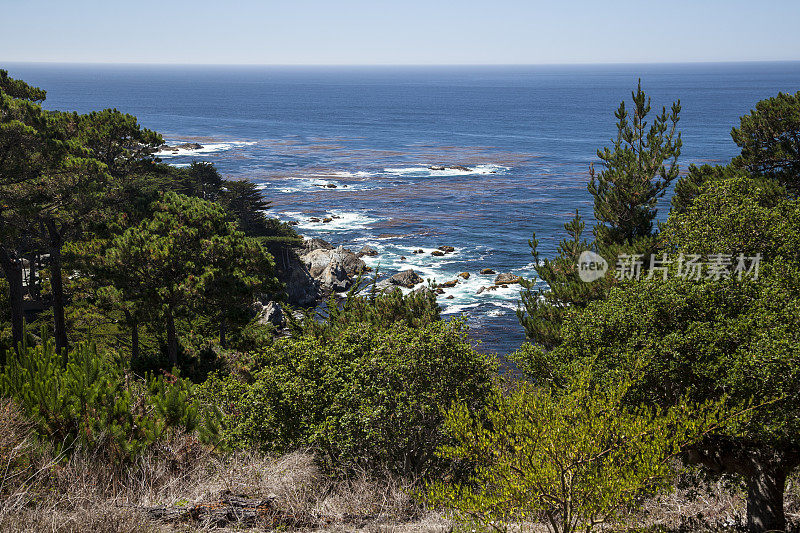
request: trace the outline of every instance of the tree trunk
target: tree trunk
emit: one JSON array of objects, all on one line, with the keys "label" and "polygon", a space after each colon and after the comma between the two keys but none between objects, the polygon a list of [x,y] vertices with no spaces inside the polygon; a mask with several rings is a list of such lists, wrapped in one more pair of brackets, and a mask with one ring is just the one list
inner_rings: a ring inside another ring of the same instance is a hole
[{"label": "tree trunk", "polygon": [[176,367],[178,363],[178,345],[173,314],[171,309],[169,309],[166,316],[167,326],[167,342],[168,354],[170,362],[173,367]]},{"label": "tree trunk", "polygon": [[68,344],[64,313],[64,299],[62,269],[62,261],[61,250],[63,242],[61,233],[59,232],[53,219],[49,219],[46,221],[50,242],[50,261],[51,283],[53,299],[54,332],[56,348],[59,353],[68,349]]},{"label": "tree trunk", "polygon": [[783,505],[784,493],[786,478],[786,472],[781,469],[774,469],[760,472],[756,475],[747,478],[747,527],[749,532],[754,533],[779,532],[785,531],[786,523]]},{"label": "tree trunk", "polygon": [[24,328],[23,294],[22,271],[22,261],[11,254],[5,247],[0,246],[0,264],[2,266],[5,277],[9,285],[9,294],[12,329],[12,338],[15,350],[18,350],[18,345],[23,342]]},{"label": "tree trunk", "polygon": [[38,254],[30,254],[29,261],[28,292],[32,300],[37,301],[41,298],[40,297],[38,282],[38,273],[37,266]]},{"label": "tree trunk", "polygon": [[733,441],[723,441],[720,446],[708,446],[689,450],[687,458],[690,463],[703,465],[715,472],[741,475],[745,479],[747,486],[747,530],[751,533],[781,532],[785,530],[786,522],[783,503],[786,478],[800,463],[800,450],[776,450],[766,447],[749,449]]}]

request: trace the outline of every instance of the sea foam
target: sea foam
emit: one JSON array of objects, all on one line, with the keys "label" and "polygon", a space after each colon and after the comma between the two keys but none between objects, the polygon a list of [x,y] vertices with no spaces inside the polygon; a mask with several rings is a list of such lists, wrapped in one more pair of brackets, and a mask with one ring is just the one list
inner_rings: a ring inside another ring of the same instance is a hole
[{"label": "sea foam", "polygon": [[[234,141],[230,142],[225,142],[202,144],[202,148],[196,149],[190,149],[180,148],[176,150],[160,150],[155,153],[156,157],[164,158],[181,157],[210,154],[227,151],[232,149],[256,144],[256,141]],[[185,141],[177,140],[172,140],[171,144],[181,144]]]}]

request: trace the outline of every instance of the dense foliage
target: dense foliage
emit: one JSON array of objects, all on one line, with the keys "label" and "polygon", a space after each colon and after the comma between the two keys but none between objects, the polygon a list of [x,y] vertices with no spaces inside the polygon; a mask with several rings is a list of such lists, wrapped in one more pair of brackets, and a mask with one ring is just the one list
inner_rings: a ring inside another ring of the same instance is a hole
[{"label": "dense foliage", "polygon": [[743,167],[752,175],[759,175],[778,180],[793,192],[800,192],[800,116],[800,91],[794,94],[780,93],[774,97],[758,102],[750,114],[742,117],[739,128],[733,128],[731,133],[734,141],[741,149],[741,155],[734,159],[734,164]]},{"label": "dense foliage", "polygon": [[6,362],[0,373],[0,394],[14,400],[33,423],[37,435],[67,450],[78,448],[93,450],[101,449],[121,461],[127,461],[142,452],[144,448],[167,436],[169,432],[196,433],[206,442],[216,441],[216,410],[210,409],[202,410],[187,381],[177,376],[148,377],[140,382],[130,380],[114,354],[100,353],[94,345],[82,344],[64,355],[57,353],[53,342],[45,337],[39,346],[24,347],[18,353],[6,353]]},{"label": "dense foliage", "polygon": [[[747,528],[754,532],[784,530],[783,494],[787,476],[800,464],[800,434],[797,392],[800,388],[800,324],[797,319],[800,308],[800,271],[796,268],[800,241],[798,201],[794,193],[796,179],[794,138],[800,99],[781,94],[759,104],[732,135],[742,149],[742,155],[725,167],[690,167],[688,174],[677,182],[670,215],[659,237],[641,240],[652,244],[649,252],[671,257],[669,270],[658,276],[646,276],[646,256],[641,275],[633,279],[600,280],[603,295],[589,302],[578,297],[593,294],[573,277],[563,277],[577,253],[593,246],[579,240],[579,225],[567,225],[571,239],[565,241],[554,279],[553,296],[531,300],[531,293],[523,294],[528,311],[520,315],[531,340],[513,358],[532,381],[564,388],[576,367],[588,368],[592,381],[600,387],[617,387],[620,377],[634,368],[642,370],[623,397],[628,406],[658,405],[665,409],[686,403],[720,402],[731,412],[748,411],[746,421],[716,427],[682,454],[686,461],[703,465],[713,472],[741,477],[747,487]],[[643,253],[647,248],[626,247],[620,239],[616,252]],[[613,160],[625,161],[624,148],[616,145]],[[595,250],[603,251],[600,235],[614,232],[596,232]],[[541,271],[548,273],[552,264],[545,263]]]},{"label": "dense foliage", "polygon": [[478,413],[462,404],[449,411],[445,426],[455,442],[440,449],[442,456],[474,465],[473,473],[466,481],[456,484],[433,483],[427,492],[432,501],[453,507],[462,519],[505,531],[505,524],[543,519],[550,531],[557,533],[588,531],[623,514],[641,500],[670,486],[675,472],[674,457],[716,422],[710,408],[682,405],[665,410],[642,407],[631,408],[624,400],[631,382],[630,376],[621,376],[616,387],[596,387],[586,372],[578,372],[562,387],[524,385],[508,395],[495,394],[486,411]]},{"label": "dense foliage", "polygon": [[329,468],[347,471],[359,466],[417,475],[429,473],[443,467],[434,454],[444,438],[441,427],[444,417],[443,409],[457,401],[473,407],[480,407],[492,389],[492,379],[496,368],[491,358],[477,353],[468,343],[462,323],[434,321],[415,328],[399,322],[383,325],[354,322],[336,326],[336,335],[319,336],[309,332],[291,339],[279,340],[258,354],[237,374],[211,379],[203,385],[207,395],[219,401],[225,415],[224,434],[232,445],[282,451],[299,447],[312,447],[322,454]]}]

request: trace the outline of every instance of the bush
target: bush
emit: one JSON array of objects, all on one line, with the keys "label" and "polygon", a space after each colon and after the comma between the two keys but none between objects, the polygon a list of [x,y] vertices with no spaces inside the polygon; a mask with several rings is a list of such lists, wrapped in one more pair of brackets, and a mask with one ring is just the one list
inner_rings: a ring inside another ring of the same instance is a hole
[{"label": "bush", "polygon": [[369,324],[348,324],[337,329],[336,334],[320,337],[309,334],[276,341],[237,374],[211,380],[202,386],[206,395],[220,403],[225,414],[223,421],[224,434],[232,445],[244,448],[254,446],[270,451],[282,451],[311,446],[318,451],[329,469],[343,471],[359,467],[385,469],[400,474],[423,475],[442,467],[444,463],[435,456],[435,451],[445,440],[441,429],[445,409],[456,401],[480,409],[492,391],[496,365],[493,360],[474,351],[467,341],[463,322],[433,322],[415,329],[399,322],[390,328]]},{"label": "bush", "polygon": [[10,351],[6,353],[6,364],[0,373],[0,393],[16,402],[30,421],[37,436],[63,449],[78,447],[86,449],[103,449],[121,460],[128,460],[170,431],[187,432],[197,431],[203,440],[210,441],[217,434],[212,411],[201,417],[199,403],[193,396],[192,385],[176,375],[163,375],[138,382],[125,374],[121,365],[110,354],[99,352],[94,345],[81,344],[67,354],[58,354],[43,329],[43,341],[40,346],[24,346],[19,355]]},{"label": "bush", "polygon": [[364,324],[387,328],[395,324],[410,327],[420,327],[441,320],[440,309],[434,291],[427,290],[405,294],[398,288],[388,292],[381,292],[377,286],[377,272],[372,281],[368,282],[359,277],[344,299],[338,300],[334,294],[321,309],[316,309],[306,314],[302,321],[294,321],[290,315],[291,324],[296,332],[321,338],[335,336],[341,327],[351,324]]},{"label": "bush", "polygon": [[488,410],[477,414],[468,406],[456,405],[447,416],[445,427],[456,444],[443,446],[440,452],[447,459],[463,461],[473,466],[473,475],[463,483],[432,483],[427,494],[433,503],[451,507],[463,520],[504,531],[510,522],[522,523],[544,519],[549,531],[556,533],[570,533],[579,529],[587,531],[622,514],[642,498],[652,495],[672,484],[674,462],[670,460],[714,421],[700,417],[685,405],[661,412],[646,408],[629,409],[622,401],[630,382],[623,379],[613,387],[600,389],[592,385],[586,372],[581,372],[563,388],[522,386],[508,395],[495,395]]}]

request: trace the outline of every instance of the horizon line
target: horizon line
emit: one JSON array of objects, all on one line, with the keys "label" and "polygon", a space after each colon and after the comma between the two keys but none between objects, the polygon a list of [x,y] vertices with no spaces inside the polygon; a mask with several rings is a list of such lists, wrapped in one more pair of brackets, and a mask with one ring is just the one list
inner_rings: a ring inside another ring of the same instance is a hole
[{"label": "horizon line", "polygon": [[647,65],[708,65],[754,63],[800,63],[800,59],[744,59],[742,60],[699,60],[677,61],[629,61],[607,62],[519,63],[182,63],[148,62],[144,61],[122,62],[96,61],[54,61],[22,60],[0,61],[0,65],[4,64],[84,66],[113,66],[196,67],[333,67],[462,67],[542,67],[565,66],[624,66]]}]

